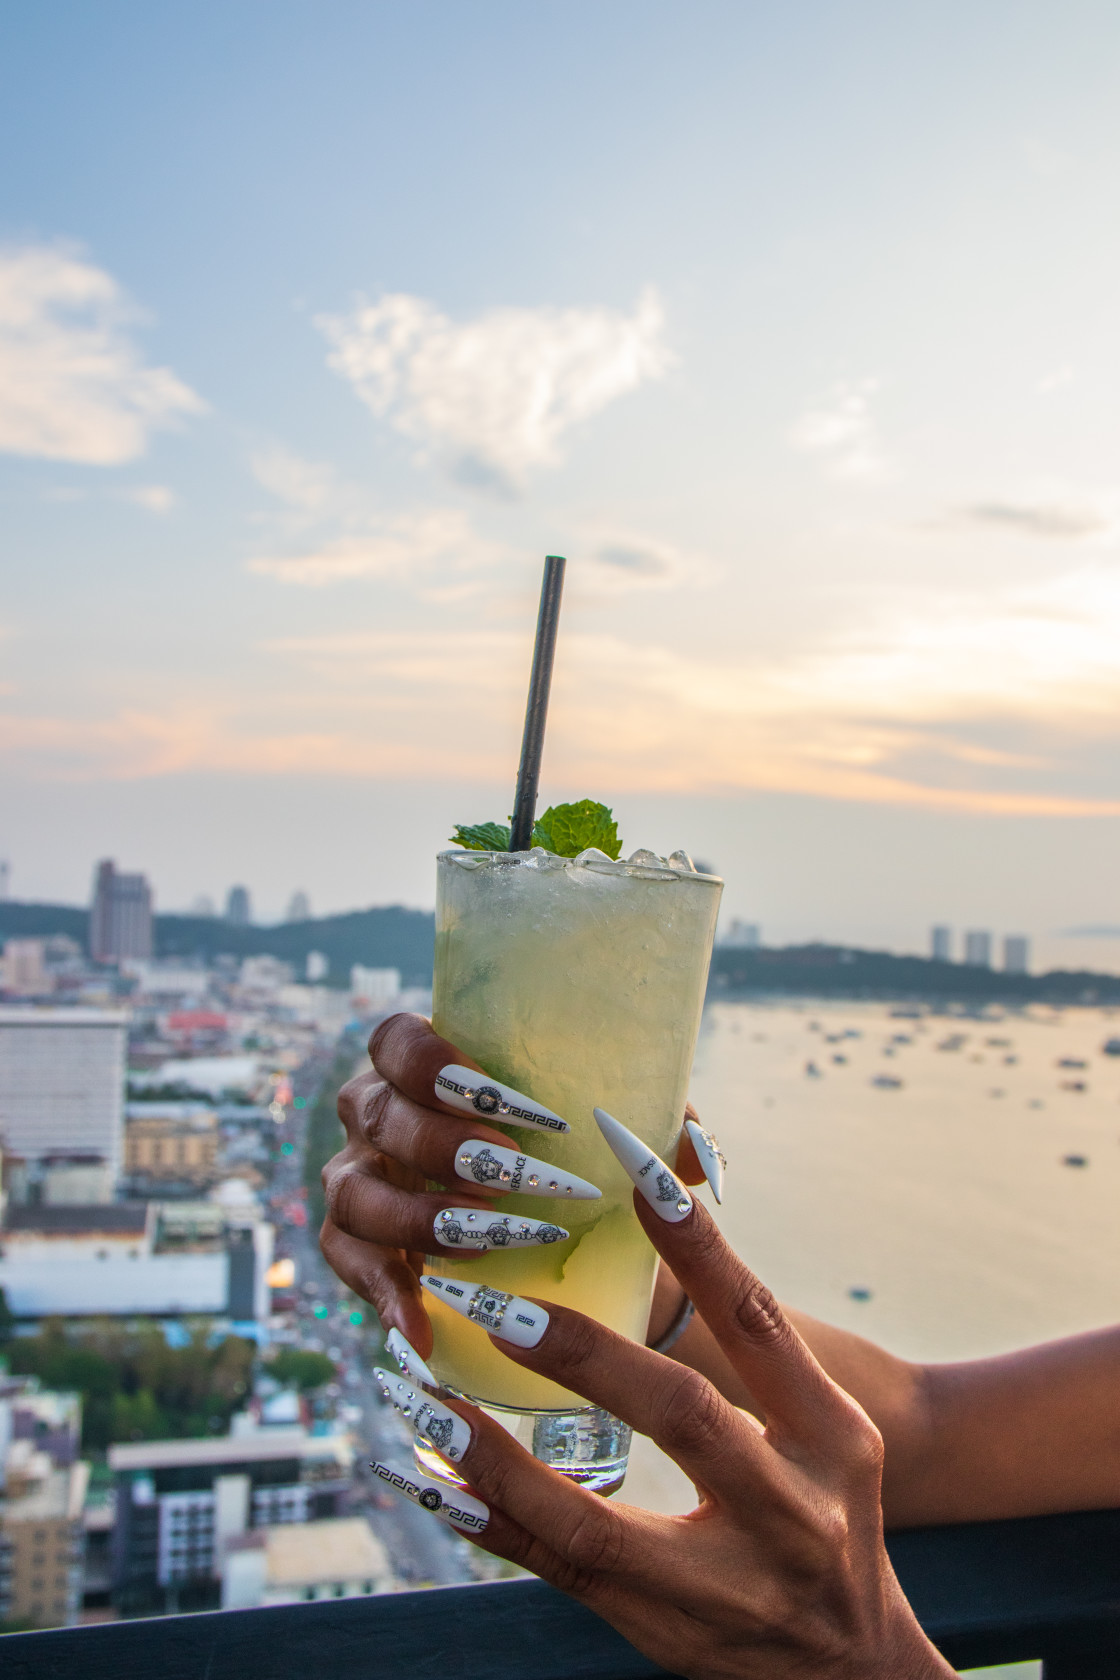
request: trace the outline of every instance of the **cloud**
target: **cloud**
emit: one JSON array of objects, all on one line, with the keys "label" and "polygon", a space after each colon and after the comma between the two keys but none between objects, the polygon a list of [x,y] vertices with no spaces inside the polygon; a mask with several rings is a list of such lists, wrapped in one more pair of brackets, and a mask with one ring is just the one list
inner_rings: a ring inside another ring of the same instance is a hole
[{"label": "cloud", "polygon": [[154,429],[204,409],[203,401],[167,368],[145,366],[127,330],[133,316],[116,281],[103,270],[65,250],[49,246],[27,245],[0,251],[0,450],[18,455],[102,466],[115,466],[141,456]]},{"label": "cloud", "polygon": [[466,515],[458,510],[436,510],[428,513],[410,514],[368,520],[365,530],[341,536],[292,554],[255,557],[248,562],[248,570],[290,584],[313,587],[361,577],[391,577],[407,581],[440,565],[457,572],[486,568],[500,557],[502,550],[474,532]]},{"label": "cloud", "polygon": [[316,323],[331,345],[328,365],[350,383],[371,411],[417,445],[421,459],[437,459],[461,481],[479,487],[514,488],[533,468],[557,463],[565,434],[617,398],[666,372],[671,360],[663,340],[664,313],[656,292],[647,288],[629,316],[606,308],[497,308],[464,322],[454,322],[427,300],[407,294],[389,294],[344,316],[320,316]]},{"label": "cloud", "polygon": [[698,556],[688,555],[666,543],[629,531],[614,529],[588,533],[576,547],[570,565],[572,586],[594,596],[616,596],[641,591],[670,589],[686,583],[696,584],[710,580],[714,569]]},{"label": "cloud", "polygon": [[170,512],[177,504],[178,499],[172,489],[164,485],[154,484],[123,488],[116,492],[118,498],[133,504],[155,514],[160,515]]},{"label": "cloud", "polygon": [[[588,790],[704,792],[774,791],[978,814],[1066,817],[1120,815],[1114,768],[1120,737],[1120,568],[1100,565],[1030,588],[931,604],[785,654],[691,649],[578,630],[560,638],[547,760],[552,785]],[[205,710],[169,694],[160,709],[134,707],[102,719],[0,714],[0,757],[38,776],[126,778],[194,770],[401,778],[450,776],[505,783],[516,760],[532,634],[443,621],[420,628],[287,636],[252,651],[274,665],[251,693],[216,694]]]},{"label": "cloud", "polygon": [[789,439],[794,449],[820,457],[829,476],[838,479],[861,481],[879,480],[887,475],[887,464],[870,411],[871,398],[879,385],[875,379],[838,384],[828,400],[807,411],[792,428]]},{"label": "cloud", "polygon": [[307,460],[280,445],[253,454],[250,465],[253,475],[261,486],[290,507],[306,514],[337,512],[342,490],[337,475],[331,466]]},{"label": "cloud", "polygon": [[1078,540],[1113,537],[1120,528],[1117,512],[1101,504],[1067,501],[993,501],[973,503],[958,510],[951,518],[951,523],[1048,539]]}]

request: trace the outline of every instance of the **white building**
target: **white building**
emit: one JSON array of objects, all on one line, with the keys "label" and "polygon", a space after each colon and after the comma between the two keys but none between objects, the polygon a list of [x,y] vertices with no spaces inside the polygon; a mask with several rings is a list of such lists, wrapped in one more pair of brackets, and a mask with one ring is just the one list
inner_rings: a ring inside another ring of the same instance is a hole
[{"label": "white building", "polygon": [[19,1317],[38,1318],[54,1315],[177,1316],[198,1314],[246,1322],[264,1322],[272,1305],[266,1277],[273,1258],[275,1227],[255,1216],[255,1210],[231,1210],[214,1203],[152,1202],[88,1206],[8,1207],[0,1269],[0,1286],[12,1311]]},{"label": "white building", "polygon": [[35,1164],[47,1156],[98,1157],[107,1162],[114,1182],[120,1174],[123,1143],[123,1116],[128,1013],[111,1009],[4,1007],[0,1009],[0,1134],[6,1150]]},{"label": "white building", "polygon": [[226,1544],[222,1570],[222,1609],[245,1608],[365,1595],[393,1590],[396,1584],[387,1550],[364,1518],[352,1517],[266,1527],[231,1537]]},{"label": "white building", "polygon": [[4,945],[2,962],[0,966],[0,983],[10,994],[35,995],[52,990],[52,981],[47,969],[45,941],[36,939],[8,939]]},{"label": "white building", "polygon": [[759,924],[736,918],[732,920],[729,926],[722,935],[719,942],[724,947],[740,949],[758,949],[761,944],[761,930]]},{"label": "white building", "polygon": [[398,968],[371,968],[356,964],[351,969],[350,984],[351,998],[356,1007],[373,1012],[390,1004],[399,996],[401,988],[401,975]]}]

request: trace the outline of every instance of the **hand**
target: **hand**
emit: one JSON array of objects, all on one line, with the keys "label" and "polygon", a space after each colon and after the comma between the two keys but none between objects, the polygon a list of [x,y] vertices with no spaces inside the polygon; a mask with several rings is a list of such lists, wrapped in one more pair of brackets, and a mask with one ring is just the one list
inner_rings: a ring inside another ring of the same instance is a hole
[{"label": "hand", "polygon": [[[466,1402],[434,1403],[454,1425],[456,1470],[484,1504],[466,1523],[486,1522],[474,1543],[535,1573],[598,1612],[646,1654],[680,1675],[733,1680],[931,1680],[954,1673],[921,1632],[890,1565],[884,1546],[880,1505],[882,1439],[861,1408],[825,1374],[766,1288],[732,1252],[701,1205],[670,1225],[636,1195],[637,1216],[765,1413],[765,1427],[724,1400],[707,1380],[573,1312],[546,1303],[547,1323],[531,1350],[491,1337],[504,1354],[611,1411],[654,1440],[693,1478],[702,1503],[686,1517],[661,1517],[591,1495],[531,1457],[497,1424]],[[520,1323],[544,1317],[538,1304]]]},{"label": "hand", "polygon": [[[346,1132],[346,1145],[322,1170],[328,1211],[319,1238],[325,1258],[342,1280],[375,1307],[385,1329],[397,1328],[423,1357],[432,1349],[432,1334],[418,1281],[425,1253],[448,1252],[433,1236],[438,1216],[450,1206],[516,1215],[517,1201],[505,1203],[502,1183],[483,1185],[457,1177],[455,1162],[465,1143],[475,1140],[509,1150],[513,1139],[489,1125],[479,1113],[466,1114],[437,1097],[436,1076],[450,1064],[478,1070],[476,1062],[434,1032],[429,1021],[417,1015],[399,1014],[380,1024],[368,1044],[373,1070],[348,1082],[339,1093],[338,1113]],[[662,1275],[650,1324],[656,1336],[671,1322],[680,1305],[681,1288]],[[676,1169],[691,1184],[703,1177],[692,1143],[683,1134]],[[520,1151],[532,1153],[534,1130],[526,1126],[516,1134]],[[455,1248],[457,1261],[485,1257],[481,1251]],[[429,1180],[449,1186],[447,1191],[429,1191]]]}]

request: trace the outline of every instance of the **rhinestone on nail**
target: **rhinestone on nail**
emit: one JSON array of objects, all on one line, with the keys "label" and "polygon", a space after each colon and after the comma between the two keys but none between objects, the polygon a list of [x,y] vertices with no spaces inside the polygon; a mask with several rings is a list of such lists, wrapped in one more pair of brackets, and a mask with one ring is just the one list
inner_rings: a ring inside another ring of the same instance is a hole
[{"label": "rhinestone on nail", "polygon": [[683,1197],[677,1201],[676,1206],[677,1211],[683,1214],[689,1210],[691,1206],[691,1200]]},{"label": "rhinestone on nail", "polygon": [[554,1191],[558,1189],[558,1182],[554,1180],[555,1181],[550,1181],[548,1188]]},{"label": "rhinestone on nail", "polygon": [[528,1184],[532,1187],[538,1186],[539,1180],[539,1175],[533,1174],[528,1178]]}]

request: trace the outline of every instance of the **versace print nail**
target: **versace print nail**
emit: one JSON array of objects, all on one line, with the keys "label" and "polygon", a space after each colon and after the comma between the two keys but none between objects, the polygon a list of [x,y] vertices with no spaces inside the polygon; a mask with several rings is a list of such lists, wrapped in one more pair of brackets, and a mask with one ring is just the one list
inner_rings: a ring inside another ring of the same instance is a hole
[{"label": "versace print nail", "polygon": [[533,1246],[546,1246],[569,1237],[567,1230],[555,1224],[523,1217],[504,1215],[488,1209],[454,1207],[442,1209],[435,1217],[433,1231],[436,1241],[441,1245],[481,1251],[503,1248],[517,1249]]},{"label": "versace print nail", "polygon": [[543,1307],[514,1295],[482,1285],[476,1286],[441,1277],[422,1275],[419,1281],[423,1287],[458,1313],[499,1337],[527,1350],[538,1345],[549,1324],[549,1315]]},{"label": "versace print nail", "polygon": [[393,1489],[431,1512],[449,1525],[468,1533],[478,1533],[486,1527],[490,1513],[488,1507],[477,1498],[449,1482],[440,1482],[433,1478],[400,1472],[379,1461],[370,1461],[370,1469]]},{"label": "versace print nail", "polygon": [[714,1136],[694,1120],[686,1120],[684,1128],[695,1150],[699,1163],[710,1186],[717,1204],[722,1202],[723,1178],[726,1160]]},{"label": "versace print nail", "polygon": [[575,1200],[593,1200],[601,1197],[601,1191],[589,1182],[536,1158],[473,1138],[462,1144],[455,1157],[455,1173],[462,1179],[496,1189],[545,1197],[557,1197]]},{"label": "versace print nail", "polygon": [[545,1106],[535,1102],[513,1088],[459,1064],[448,1064],[435,1076],[435,1096],[449,1106],[463,1112],[479,1114],[518,1126],[528,1126],[556,1133],[566,1133],[571,1130],[566,1121]]},{"label": "versace print nail", "polygon": [[387,1333],[386,1346],[403,1373],[415,1382],[433,1387],[440,1387],[438,1381],[427,1366],[400,1331],[394,1328]]},{"label": "versace print nail", "polygon": [[409,1423],[416,1433],[430,1444],[444,1457],[452,1461],[460,1459],[471,1442],[471,1429],[458,1414],[412,1385],[407,1378],[400,1377],[375,1367],[374,1374],[383,1398],[391,1402]]},{"label": "versace print nail", "polygon": [[664,1221],[672,1223],[680,1222],[692,1211],[693,1203],[689,1192],[659,1157],[652,1153],[638,1137],[602,1109],[596,1107],[593,1112],[600,1130],[609,1146],[642,1195]]}]

